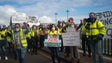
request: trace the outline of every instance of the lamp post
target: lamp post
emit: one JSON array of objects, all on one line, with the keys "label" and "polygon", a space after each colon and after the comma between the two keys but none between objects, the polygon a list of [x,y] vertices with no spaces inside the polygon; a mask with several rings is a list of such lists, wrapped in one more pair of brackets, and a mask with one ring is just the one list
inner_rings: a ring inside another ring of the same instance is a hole
[{"label": "lamp post", "polygon": [[57,23],[57,17],[58,13],[55,13],[55,20]]},{"label": "lamp post", "polygon": [[67,21],[68,19],[68,14],[69,10],[68,9],[66,10],[67,14]]}]

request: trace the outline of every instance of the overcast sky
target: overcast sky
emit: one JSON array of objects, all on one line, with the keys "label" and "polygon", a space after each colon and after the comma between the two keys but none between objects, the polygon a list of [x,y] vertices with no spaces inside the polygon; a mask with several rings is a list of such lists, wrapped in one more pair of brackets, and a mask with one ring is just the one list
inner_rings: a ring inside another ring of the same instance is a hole
[{"label": "overcast sky", "polygon": [[50,22],[55,22],[55,13],[57,13],[57,20],[65,20],[66,22],[67,18],[67,14],[66,10],[68,9],[69,10],[68,15],[69,17],[73,17],[75,22],[75,23],[79,23],[80,21],[80,19],[87,18],[88,18],[88,13],[93,12],[99,12],[108,11],[112,11],[112,0],[0,0],[0,23],[7,24],[9,23],[9,18],[13,13],[18,12],[22,12],[29,16],[36,16],[41,20],[45,20],[44,23],[45,21]]}]

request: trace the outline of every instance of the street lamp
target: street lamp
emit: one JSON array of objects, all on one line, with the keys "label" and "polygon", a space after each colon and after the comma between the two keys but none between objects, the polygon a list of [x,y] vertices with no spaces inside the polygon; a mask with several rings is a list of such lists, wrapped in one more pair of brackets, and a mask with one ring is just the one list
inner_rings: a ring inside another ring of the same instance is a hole
[{"label": "street lamp", "polygon": [[66,13],[67,11],[67,21],[68,19],[68,12],[70,12],[67,8]]},{"label": "street lamp", "polygon": [[58,13],[55,13],[55,20],[57,23],[57,17]]}]

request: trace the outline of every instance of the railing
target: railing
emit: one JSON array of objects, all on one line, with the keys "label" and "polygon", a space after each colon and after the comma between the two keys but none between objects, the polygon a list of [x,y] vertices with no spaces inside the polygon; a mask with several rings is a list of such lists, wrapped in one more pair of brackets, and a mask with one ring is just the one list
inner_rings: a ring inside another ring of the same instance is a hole
[{"label": "railing", "polygon": [[112,39],[108,38],[109,39],[105,38],[102,43],[103,53],[105,55],[112,56]]},{"label": "railing", "polygon": [[[112,58],[112,39],[110,38],[106,38],[104,39],[103,40],[103,41],[101,45],[103,49],[103,54],[109,56],[111,56]],[[81,47],[79,49],[83,50],[82,49],[82,44]],[[86,49],[87,51],[87,48]]]}]

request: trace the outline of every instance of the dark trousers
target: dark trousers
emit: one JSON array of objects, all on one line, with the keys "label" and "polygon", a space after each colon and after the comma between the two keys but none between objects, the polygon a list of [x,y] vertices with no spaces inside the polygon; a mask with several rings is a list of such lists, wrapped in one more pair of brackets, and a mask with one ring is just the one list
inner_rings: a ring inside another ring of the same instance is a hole
[{"label": "dark trousers", "polygon": [[87,48],[88,54],[91,55],[90,43],[88,39],[87,40],[86,36],[82,36],[82,44],[83,54],[86,54],[86,46]]},{"label": "dark trousers", "polygon": [[32,42],[31,44],[31,39],[29,38],[27,38],[28,49],[31,49],[32,44],[31,46]]},{"label": "dark trousers", "polygon": [[65,46],[65,48],[66,56],[69,57],[70,53],[70,46]]},{"label": "dark trousers", "polygon": [[7,56],[7,50],[6,45],[7,41],[5,40],[0,40],[0,47],[1,51],[0,52],[0,56]]},{"label": "dark trousers", "polygon": [[63,51],[64,47],[63,46],[63,40],[62,35],[59,35],[59,41],[60,39],[62,43],[61,44],[60,51]]},{"label": "dark trousers", "polygon": [[38,36],[35,36],[31,38],[32,42],[32,50],[33,48],[32,52],[33,54],[37,54],[38,46]]},{"label": "dark trousers", "polygon": [[14,50],[14,45],[10,42],[8,42],[8,52],[9,54],[13,54]]},{"label": "dark trousers", "polygon": [[43,48],[44,46],[45,35],[40,35],[40,48]]},{"label": "dark trousers", "polygon": [[59,63],[60,63],[61,59],[60,60],[59,49],[58,47],[49,47],[51,51],[52,63],[55,63],[55,56],[57,58],[58,62]]},{"label": "dark trousers", "polygon": [[16,48],[15,50],[17,58],[18,58],[19,62],[20,63],[25,63],[25,59],[26,53],[27,48]]}]

